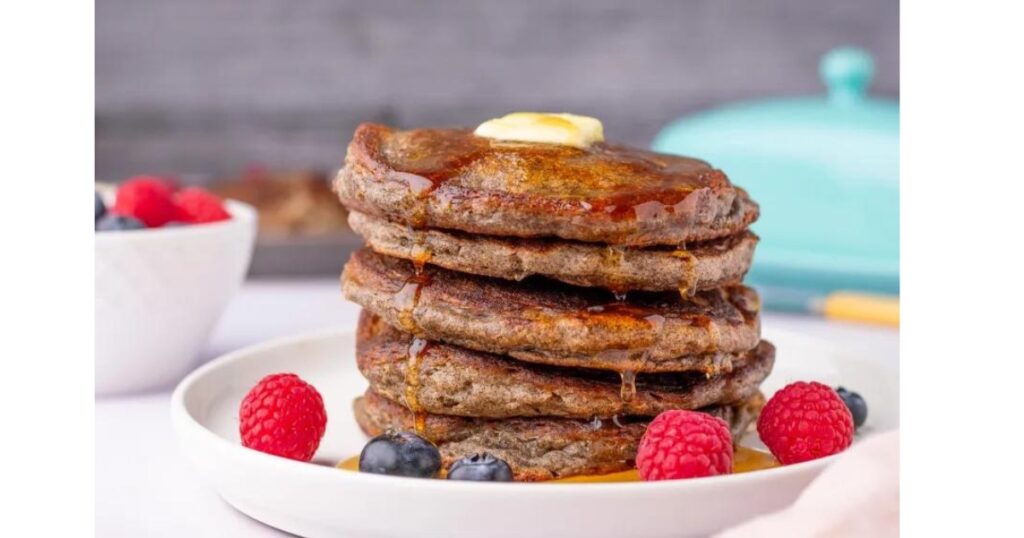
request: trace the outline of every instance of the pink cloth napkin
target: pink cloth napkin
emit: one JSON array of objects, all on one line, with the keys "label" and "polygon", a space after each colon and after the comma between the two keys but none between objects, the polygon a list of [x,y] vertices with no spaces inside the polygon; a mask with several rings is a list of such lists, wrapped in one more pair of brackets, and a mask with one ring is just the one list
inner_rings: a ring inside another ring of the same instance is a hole
[{"label": "pink cloth napkin", "polygon": [[899,432],[894,431],[875,436],[856,444],[827,468],[805,490],[793,505],[781,511],[756,518],[746,523],[718,534],[717,538],[775,537],[878,537],[899,536]]}]

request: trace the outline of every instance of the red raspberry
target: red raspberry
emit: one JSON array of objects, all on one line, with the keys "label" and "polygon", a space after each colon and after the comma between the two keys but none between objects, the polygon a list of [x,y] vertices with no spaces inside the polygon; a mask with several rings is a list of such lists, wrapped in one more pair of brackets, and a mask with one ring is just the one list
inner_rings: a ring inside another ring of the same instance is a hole
[{"label": "red raspberry", "polygon": [[178,219],[186,223],[209,223],[229,219],[230,215],[224,208],[220,198],[200,188],[191,187],[182,190],[174,197],[178,207]]},{"label": "red raspberry", "polygon": [[117,214],[124,216],[132,216],[143,222],[148,227],[160,227],[176,218],[178,211],[172,199],[172,190],[163,179],[151,176],[136,176],[125,181],[118,189],[112,211]]},{"label": "red raspberry", "polygon": [[635,463],[642,479],[648,481],[711,476],[730,473],[732,469],[733,453],[731,433],[725,421],[711,415],[694,411],[670,410],[660,414],[650,423],[639,445]]},{"label": "red raspberry", "polygon": [[761,439],[777,459],[785,465],[820,458],[841,452],[852,443],[854,428],[852,416],[846,405],[832,388],[817,382],[795,382],[776,392],[764,407],[758,420],[757,429]]},{"label": "red raspberry", "polygon": [[239,428],[243,446],[263,452],[301,461],[310,461],[318,447],[325,430],[327,418],[323,401],[317,390],[294,374],[283,373],[266,376],[251,389],[241,403]]}]

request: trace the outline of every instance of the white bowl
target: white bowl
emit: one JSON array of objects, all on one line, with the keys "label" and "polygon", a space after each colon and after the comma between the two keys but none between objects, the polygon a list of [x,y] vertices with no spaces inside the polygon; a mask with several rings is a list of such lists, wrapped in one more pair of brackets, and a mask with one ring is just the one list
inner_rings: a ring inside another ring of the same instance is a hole
[{"label": "white bowl", "polygon": [[[446,536],[543,537],[587,536],[592,538],[633,536],[670,537],[704,535],[788,505],[823,468],[841,455],[775,469],[702,479],[639,483],[576,484],[478,483],[389,477],[335,469],[332,464],[358,454],[367,440],[355,423],[350,404],[367,386],[355,366],[353,334],[337,332],[279,340],[237,351],[202,366],[181,382],[172,397],[172,418],[183,452],[228,503],[246,514],[269,525],[302,536]],[[327,408],[328,426],[313,465],[281,458],[241,447],[238,432],[238,407],[244,395],[262,376],[279,372],[294,372],[318,388]],[[863,394],[870,407],[869,417],[858,438],[898,426],[898,371],[807,338],[766,328],[766,337],[778,346],[776,368],[763,387],[766,395],[794,380],[817,380],[833,385],[842,384]]]},{"label": "white bowl", "polygon": [[220,314],[245,277],[254,245],[257,217],[251,206],[230,201],[225,204],[233,219],[215,223],[146,230],[95,233],[95,391],[98,396],[144,391],[173,385],[191,369]]}]

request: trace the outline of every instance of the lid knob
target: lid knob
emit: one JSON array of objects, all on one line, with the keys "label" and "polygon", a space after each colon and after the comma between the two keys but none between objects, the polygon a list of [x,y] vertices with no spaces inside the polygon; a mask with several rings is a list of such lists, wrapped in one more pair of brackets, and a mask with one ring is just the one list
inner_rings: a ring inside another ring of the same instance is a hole
[{"label": "lid knob", "polygon": [[870,54],[861,49],[853,47],[844,47],[831,50],[822,57],[819,68],[820,75],[828,90],[829,98],[832,102],[839,104],[848,104],[856,102],[862,99],[874,73],[874,61]]}]

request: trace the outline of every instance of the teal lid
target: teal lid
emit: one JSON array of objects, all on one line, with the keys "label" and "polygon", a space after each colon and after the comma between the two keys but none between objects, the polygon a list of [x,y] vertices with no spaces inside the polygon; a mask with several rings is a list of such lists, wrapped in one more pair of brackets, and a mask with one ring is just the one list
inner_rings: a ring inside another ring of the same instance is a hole
[{"label": "teal lid", "polygon": [[822,58],[818,71],[828,91],[821,96],[767,100],[735,104],[676,120],[658,134],[652,146],[657,151],[703,158],[726,173],[734,183],[746,189],[761,206],[761,217],[753,228],[762,238],[749,279],[754,283],[830,290],[851,289],[899,293],[899,107],[896,101],[874,98],[867,93],[874,70],[874,60],[861,49],[841,48],[830,52]]}]

